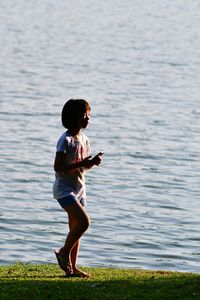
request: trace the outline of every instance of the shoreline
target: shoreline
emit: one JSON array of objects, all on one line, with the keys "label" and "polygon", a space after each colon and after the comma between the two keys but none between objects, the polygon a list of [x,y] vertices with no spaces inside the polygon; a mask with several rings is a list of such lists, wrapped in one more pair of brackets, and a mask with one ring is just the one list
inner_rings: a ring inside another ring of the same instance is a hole
[{"label": "shoreline", "polygon": [[26,300],[37,299],[35,300],[54,299],[103,299],[143,299],[153,300],[158,299],[188,299],[192,298],[200,299],[200,274],[195,273],[159,270],[124,269],[114,268],[104,268],[87,267],[79,268],[91,274],[91,278],[66,278],[63,271],[59,269],[58,264],[29,264],[17,263],[12,265],[6,265],[0,266],[0,296],[1,300],[14,299]]}]

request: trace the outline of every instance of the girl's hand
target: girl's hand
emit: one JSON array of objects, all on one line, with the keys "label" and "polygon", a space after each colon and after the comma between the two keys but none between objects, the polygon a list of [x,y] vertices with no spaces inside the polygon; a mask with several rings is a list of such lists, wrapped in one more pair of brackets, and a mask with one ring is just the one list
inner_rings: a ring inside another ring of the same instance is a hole
[{"label": "girl's hand", "polygon": [[102,156],[104,153],[103,152],[99,152],[97,155],[92,158],[93,165],[95,165],[99,166],[101,162],[102,158]]},{"label": "girl's hand", "polygon": [[90,168],[94,166],[95,165],[99,166],[101,162],[102,158],[101,156],[105,153],[102,152],[99,152],[97,155],[92,158],[92,156],[89,156],[84,159],[81,163],[82,167],[90,169],[88,168]]}]

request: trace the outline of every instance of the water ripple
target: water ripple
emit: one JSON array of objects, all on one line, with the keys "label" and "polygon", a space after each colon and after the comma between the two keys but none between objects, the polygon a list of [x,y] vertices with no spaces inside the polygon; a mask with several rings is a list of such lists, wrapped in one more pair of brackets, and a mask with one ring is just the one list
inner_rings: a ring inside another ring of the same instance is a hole
[{"label": "water ripple", "polygon": [[87,131],[94,153],[105,151],[102,167],[94,169],[87,175],[88,195],[88,211],[91,216],[91,227],[83,238],[80,256],[80,264],[84,265],[135,268],[170,269],[184,271],[199,272],[199,230],[200,226],[199,199],[199,174],[200,170],[199,131],[200,121],[199,82],[199,21],[198,10],[194,1],[175,2],[171,3],[159,1],[137,1],[137,5],[130,0],[123,6],[120,0],[95,2],[90,0],[77,2],[55,1],[50,4],[47,0],[41,2],[19,0],[13,5],[8,1],[0,4],[1,28],[1,57],[0,122],[1,128],[0,145],[1,187],[0,235],[2,243],[0,264],[11,263],[17,260],[40,263],[55,262],[53,250],[63,244],[68,225],[66,215],[52,198],[53,164],[56,141],[63,130],[60,123],[60,111],[66,99],[73,97],[87,97],[91,103],[91,125]]}]

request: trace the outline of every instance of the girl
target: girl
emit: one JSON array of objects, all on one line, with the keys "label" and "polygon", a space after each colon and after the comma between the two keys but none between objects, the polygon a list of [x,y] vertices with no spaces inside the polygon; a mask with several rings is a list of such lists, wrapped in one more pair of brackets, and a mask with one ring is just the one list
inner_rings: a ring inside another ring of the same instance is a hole
[{"label": "girl", "polygon": [[85,179],[85,171],[95,166],[100,164],[103,153],[101,152],[92,158],[88,137],[80,131],[89,125],[90,115],[90,106],[88,102],[82,99],[71,99],[65,103],[62,112],[62,124],[68,130],[63,133],[58,141],[54,165],[55,175],[55,180],[53,188],[54,197],[59,203],[63,209],[67,212],[69,220],[69,231],[64,246],[57,252],[55,251],[56,258],[61,269],[64,270],[67,276],[89,277],[90,275],[78,269],[76,265],[80,244],[80,238],[87,229],[89,225],[89,217],[86,212],[85,207],[86,200]]}]

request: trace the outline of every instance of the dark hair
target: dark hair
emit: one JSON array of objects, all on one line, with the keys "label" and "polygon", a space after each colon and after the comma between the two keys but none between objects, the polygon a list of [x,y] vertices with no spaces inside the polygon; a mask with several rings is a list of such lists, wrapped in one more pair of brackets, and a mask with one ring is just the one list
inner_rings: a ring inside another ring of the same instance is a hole
[{"label": "dark hair", "polygon": [[61,117],[62,123],[65,128],[69,129],[75,127],[77,123],[78,118],[83,114],[91,110],[89,103],[86,100],[82,99],[71,99],[67,101],[63,107]]}]

